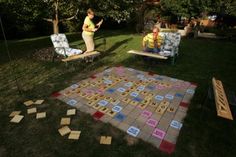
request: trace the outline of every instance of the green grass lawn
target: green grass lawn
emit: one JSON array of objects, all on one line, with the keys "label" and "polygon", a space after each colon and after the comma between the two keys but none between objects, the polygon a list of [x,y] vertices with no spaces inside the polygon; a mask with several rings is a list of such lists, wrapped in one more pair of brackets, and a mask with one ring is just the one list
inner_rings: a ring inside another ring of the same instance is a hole
[{"label": "green grass lawn", "polygon": [[[228,41],[201,39],[182,39],[180,46],[180,54],[175,65],[172,66],[168,61],[155,60],[150,63],[126,53],[129,49],[141,49],[141,35],[120,31],[105,31],[96,33],[95,41],[98,50],[102,52],[102,56],[94,62],[87,64],[75,61],[67,67],[61,62],[53,62],[34,60],[32,56],[36,49],[51,47],[52,45],[49,37],[43,37],[13,41],[9,41],[9,48],[14,61],[10,63],[7,57],[6,51],[3,42],[0,42],[0,49],[1,53],[0,64],[0,157],[24,157],[28,156],[33,157],[56,157],[79,156],[83,157],[90,156],[102,157],[109,156],[133,156],[137,157],[148,156],[169,156],[149,144],[139,140],[133,145],[128,145],[126,139],[126,134],[108,124],[104,124],[93,120],[91,116],[80,112],[78,116],[74,117],[72,123],[72,128],[81,130],[82,131],[80,140],[74,142],[60,136],[57,130],[60,126],[60,118],[65,115],[66,111],[70,107],[64,103],[50,97],[52,92],[61,90],[67,87],[73,83],[85,78],[108,67],[120,65],[146,71],[150,71],[159,74],[197,83],[198,87],[190,106],[178,139],[175,152],[171,156],[187,157],[222,156],[235,156],[236,152],[236,123],[217,117],[214,102],[208,100],[201,108],[211,82],[213,76],[223,81],[223,83],[236,92],[236,44],[232,42]],[[47,111],[47,118],[39,121],[35,120],[34,116],[26,115],[26,107],[22,104],[25,100],[32,99],[42,99],[46,99],[45,104],[39,107],[39,111]],[[84,49],[84,44],[79,33],[66,34],[72,47]],[[9,123],[10,118],[7,116],[14,110],[22,110],[25,117],[21,123],[16,125]],[[109,135],[113,136],[113,141],[111,146],[100,145],[98,137],[101,135]],[[18,84],[23,93],[19,94],[16,87],[15,79],[18,79]],[[104,45],[104,39],[106,39],[106,45]]]}]

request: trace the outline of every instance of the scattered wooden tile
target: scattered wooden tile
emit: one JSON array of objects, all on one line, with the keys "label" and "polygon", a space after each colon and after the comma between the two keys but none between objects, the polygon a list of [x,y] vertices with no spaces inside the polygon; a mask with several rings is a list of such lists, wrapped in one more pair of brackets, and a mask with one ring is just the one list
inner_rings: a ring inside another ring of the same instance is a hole
[{"label": "scattered wooden tile", "polygon": [[10,122],[14,123],[18,123],[25,117],[23,115],[15,115],[11,120]]},{"label": "scattered wooden tile", "polygon": [[59,129],[58,128],[58,132],[59,132],[61,136],[63,136],[70,133],[71,131],[71,129],[67,126],[65,126],[63,127]]},{"label": "scattered wooden tile", "polygon": [[76,109],[68,109],[67,112],[67,116],[75,115],[76,113]]},{"label": "scattered wooden tile", "polygon": [[43,100],[36,100],[34,103],[34,104],[39,105],[43,103],[45,101]]},{"label": "scattered wooden tile", "polygon": [[15,111],[11,112],[12,113],[8,116],[11,117],[15,117],[13,116],[18,115],[22,112],[20,111]]},{"label": "scattered wooden tile", "polygon": [[29,101],[25,101],[24,104],[25,106],[29,106],[35,103],[31,100],[27,100]]},{"label": "scattered wooden tile", "polygon": [[60,125],[70,125],[71,119],[72,118],[65,117],[61,118],[61,120]]},{"label": "scattered wooden tile", "polygon": [[109,145],[111,144],[112,138],[111,136],[101,136],[100,140],[100,144]]},{"label": "scattered wooden tile", "polygon": [[35,108],[31,108],[27,109],[27,113],[30,114],[36,113],[37,112],[37,108],[33,107]]},{"label": "scattered wooden tile", "polygon": [[82,131],[71,131],[68,137],[68,139],[74,140],[78,140],[80,136],[81,132]]},{"label": "scattered wooden tile", "polygon": [[36,114],[36,119],[41,119],[46,118],[46,112],[41,112]]}]

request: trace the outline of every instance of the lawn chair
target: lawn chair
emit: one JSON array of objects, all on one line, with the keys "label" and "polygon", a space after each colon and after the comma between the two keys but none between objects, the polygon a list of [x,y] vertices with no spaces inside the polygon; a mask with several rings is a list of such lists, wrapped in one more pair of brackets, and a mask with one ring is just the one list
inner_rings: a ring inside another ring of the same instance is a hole
[{"label": "lawn chair", "polygon": [[[65,34],[52,34],[51,37],[52,42],[55,49],[55,52],[60,55],[64,56],[64,60],[63,58],[62,61],[68,63],[66,62],[78,59],[84,59],[90,57],[92,57],[92,59],[100,54],[100,52],[94,51],[93,51],[89,53],[84,54],[83,55],[82,50],[78,49],[70,48],[68,42],[68,41]],[[53,61],[54,59],[55,54],[53,51]]]},{"label": "lawn chair", "polygon": [[175,62],[176,58],[178,55],[179,46],[181,38],[181,35],[179,33],[175,32],[160,32],[159,34],[163,40],[163,42],[161,46],[159,54],[155,54],[147,52],[139,51],[135,50],[131,50],[127,52],[133,54],[138,55],[145,56],[153,58],[163,59],[167,60],[165,59],[171,58],[171,60],[172,66]]}]

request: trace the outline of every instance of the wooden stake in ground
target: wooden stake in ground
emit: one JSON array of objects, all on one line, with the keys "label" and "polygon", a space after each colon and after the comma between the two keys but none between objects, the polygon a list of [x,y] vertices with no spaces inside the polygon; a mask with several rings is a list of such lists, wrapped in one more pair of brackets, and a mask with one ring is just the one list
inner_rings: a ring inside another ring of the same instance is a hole
[{"label": "wooden stake in ground", "polygon": [[100,144],[109,145],[111,144],[112,138],[111,136],[102,136],[101,135]]},{"label": "wooden stake in ground", "polygon": [[10,122],[14,123],[18,123],[25,117],[23,115],[15,115],[11,120]]}]

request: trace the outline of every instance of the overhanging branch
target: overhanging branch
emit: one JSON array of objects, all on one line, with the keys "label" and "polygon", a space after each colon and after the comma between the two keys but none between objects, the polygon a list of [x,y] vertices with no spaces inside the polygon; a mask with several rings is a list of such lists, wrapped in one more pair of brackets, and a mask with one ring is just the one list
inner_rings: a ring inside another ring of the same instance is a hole
[{"label": "overhanging branch", "polygon": [[77,15],[79,10],[77,8],[76,14],[68,18],[62,19],[61,18],[60,22],[64,21],[68,21],[74,19]]},{"label": "overhanging branch", "polygon": [[49,22],[53,22],[53,20],[52,19],[44,18],[42,19]]}]

